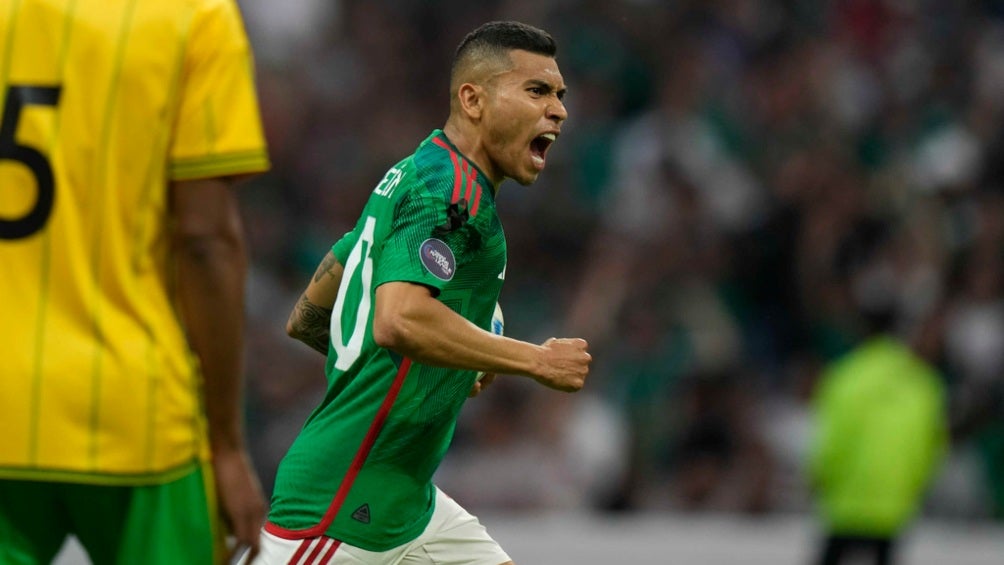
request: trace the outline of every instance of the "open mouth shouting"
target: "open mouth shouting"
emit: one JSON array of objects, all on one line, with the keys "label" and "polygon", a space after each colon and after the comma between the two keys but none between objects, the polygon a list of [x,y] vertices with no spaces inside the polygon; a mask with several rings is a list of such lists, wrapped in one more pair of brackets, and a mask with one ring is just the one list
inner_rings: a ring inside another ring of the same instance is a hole
[{"label": "open mouth shouting", "polygon": [[551,145],[557,138],[557,134],[553,132],[548,132],[540,135],[533,139],[530,144],[530,149],[532,161],[538,171],[543,169],[545,165],[547,151]]}]

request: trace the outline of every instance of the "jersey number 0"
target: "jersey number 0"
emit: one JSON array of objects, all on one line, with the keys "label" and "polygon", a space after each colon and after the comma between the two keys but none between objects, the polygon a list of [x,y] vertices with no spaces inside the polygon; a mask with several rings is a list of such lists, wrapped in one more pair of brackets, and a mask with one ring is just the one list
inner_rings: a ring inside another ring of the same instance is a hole
[{"label": "jersey number 0", "polygon": [[[373,261],[371,255],[374,237],[376,218],[370,216],[366,218],[361,235],[347,258],[342,281],[332,311],[330,331],[330,338],[337,357],[334,367],[344,372],[357,360],[361,352],[363,339],[371,311],[371,287],[373,272]],[[349,287],[358,284],[358,303],[352,330],[347,339],[343,338],[343,317]]]}]

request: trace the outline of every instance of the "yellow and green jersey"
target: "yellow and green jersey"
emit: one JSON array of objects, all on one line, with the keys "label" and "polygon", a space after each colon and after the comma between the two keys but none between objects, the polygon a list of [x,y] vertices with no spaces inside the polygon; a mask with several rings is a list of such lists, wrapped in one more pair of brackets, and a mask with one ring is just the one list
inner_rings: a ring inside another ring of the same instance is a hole
[{"label": "yellow and green jersey", "polygon": [[97,483],[161,482],[189,468],[192,462],[207,455],[198,366],[189,348],[172,296],[172,255],[169,243],[169,182],[261,172],[268,167],[253,81],[253,60],[237,7],[233,0],[0,0],[0,325],[0,477],[64,480]]}]

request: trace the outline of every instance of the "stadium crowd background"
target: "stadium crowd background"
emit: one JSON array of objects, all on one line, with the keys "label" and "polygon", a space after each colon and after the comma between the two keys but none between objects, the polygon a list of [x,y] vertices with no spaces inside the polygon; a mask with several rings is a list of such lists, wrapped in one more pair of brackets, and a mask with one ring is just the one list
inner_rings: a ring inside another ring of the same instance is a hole
[{"label": "stadium crowd background", "polygon": [[284,334],[285,319],[320,258],[354,220],[377,179],[446,118],[449,60],[463,33],[490,19],[518,19],[548,29],[557,39],[570,117],[539,181],[527,189],[508,181],[499,197],[509,242],[509,266],[501,300],[510,336],[539,341],[555,334],[590,339],[595,367],[583,393],[565,396],[504,376],[485,394],[469,403],[438,483],[472,511],[560,509],[801,513],[812,507],[802,470],[810,429],[806,401],[821,367],[862,337],[858,308],[877,302],[896,306],[900,331],[942,370],[951,395],[952,447],[924,509],[929,516],[967,520],[1004,518],[1004,159],[1004,2],[928,0],[709,1],[601,0],[418,1],[240,0],[257,60],[257,77],[274,170],[243,188],[242,199],[253,264],[249,300],[249,438],[267,492],[278,461],[324,390],[322,359]]}]

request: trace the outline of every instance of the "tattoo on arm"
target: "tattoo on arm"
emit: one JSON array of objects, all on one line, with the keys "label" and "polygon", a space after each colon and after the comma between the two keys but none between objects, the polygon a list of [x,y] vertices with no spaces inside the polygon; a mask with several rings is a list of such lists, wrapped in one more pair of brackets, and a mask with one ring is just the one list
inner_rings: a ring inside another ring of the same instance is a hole
[{"label": "tattoo on arm", "polygon": [[315,283],[319,282],[325,274],[332,277],[335,275],[330,270],[337,264],[337,260],[330,250],[325,256],[315,272],[313,279]]},{"label": "tattoo on arm", "polygon": [[330,322],[332,310],[312,303],[307,299],[306,295],[302,295],[290,316],[290,324],[293,330],[290,335],[326,356],[328,351],[330,328]]}]

